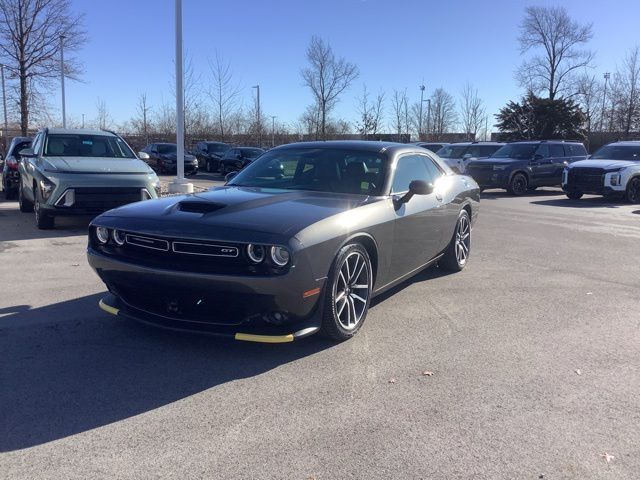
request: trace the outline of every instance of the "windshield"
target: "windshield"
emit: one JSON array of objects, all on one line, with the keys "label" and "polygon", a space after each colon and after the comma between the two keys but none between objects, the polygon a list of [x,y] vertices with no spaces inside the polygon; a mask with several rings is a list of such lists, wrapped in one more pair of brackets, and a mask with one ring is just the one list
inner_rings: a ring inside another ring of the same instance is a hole
[{"label": "windshield", "polygon": [[225,144],[219,144],[213,143],[215,144],[207,144],[207,152],[211,154],[222,154],[229,150],[229,146]]},{"label": "windshield", "polygon": [[177,145],[173,144],[161,144],[159,145],[158,146],[158,153],[161,154],[167,154],[176,153],[177,151]]},{"label": "windshield", "polygon": [[462,158],[468,148],[468,145],[457,146],[449,145],[450,146],[445,146],[436,152],[439,157],[444,158]]},{"label": "windshield", "polygon": [[320,148],[289,148],[267,152],[247,167],[231,180],[228,185],[279,189],[302,190],[369,195],[381,195],[387,167],[387,160],[376,152],[366,152],[355,150]]},{"label": "windshield", "polygon": [[610,145],[600,147],[591,157],[591,159],[625,160],[628,161],[640,161],[640,145],[636,146]]},{"label": "windshield", "polygon": [[525,159],[531,159],[539,144],[508,144],[498,149],[490,158],[502,158]]},{"label": "windshield", "polygon": [[115,136],[83,134],[51,134],[47,136],[44,152],[44,156],[86,157],[113,158],[136,158],[134,154],[124,141],[120,138]]}]

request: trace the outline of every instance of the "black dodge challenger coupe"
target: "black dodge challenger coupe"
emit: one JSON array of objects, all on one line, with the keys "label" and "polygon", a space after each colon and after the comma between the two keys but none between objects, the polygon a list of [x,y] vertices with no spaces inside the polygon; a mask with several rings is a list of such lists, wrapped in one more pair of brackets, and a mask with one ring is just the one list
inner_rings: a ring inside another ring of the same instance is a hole
[{"label": "black dodge challenger coupe", "polygon": [[171,329],[191,330],[233,337],[238,340],[276,343],[293,341],[320,331],[337,341],[350,338],[362,327],[372,298],[436,262],[440,268],[459,272],[469,260],[472,228],[479,209],[479,188],[472,178],[455,174],[435,155],[413,145],[357,141],[295,143],[272,149],[222,186],[206,192],[130,204],[104,213],[90,223],[88,261],[111,292],[99,302],[103,311]]}]

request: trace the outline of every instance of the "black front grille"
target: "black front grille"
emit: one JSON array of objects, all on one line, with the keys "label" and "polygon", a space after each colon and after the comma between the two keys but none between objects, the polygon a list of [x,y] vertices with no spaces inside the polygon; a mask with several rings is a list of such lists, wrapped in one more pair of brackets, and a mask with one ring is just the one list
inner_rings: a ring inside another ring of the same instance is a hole
[{"label": "black front grille", "polygon": [[470,163],[467,167],[467,169],[472,170],[485,171],[487,170],[492,171],[493,169],[493,164],[476,164]]},{"label": "black front grille", "polygon": [[575,167],[568,170],[567,185],[571,188],[576,190],[593,191],[598,191],[603,189],[604,183],[604,170],[600,168],[595,168]]},{"label": "black front grille", "polygon": [[93,211],[104,211],[141,200],[141,188],[105,187],[82,187],[80,188],[75,188],[75,202],[73,206],[80,209],[85,209]]}]

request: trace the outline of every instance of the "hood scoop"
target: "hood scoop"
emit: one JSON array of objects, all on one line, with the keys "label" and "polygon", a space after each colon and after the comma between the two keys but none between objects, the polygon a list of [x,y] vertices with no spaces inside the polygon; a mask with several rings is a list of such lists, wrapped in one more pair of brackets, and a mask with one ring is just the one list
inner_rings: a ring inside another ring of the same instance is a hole
[{"label": "hood scoop", "polygon": [[178,203],[178,210],[181,211],[191,213],[208,214],[226,207],[228,205],[221,203],[210,202],[204,201],[183,201]]}]

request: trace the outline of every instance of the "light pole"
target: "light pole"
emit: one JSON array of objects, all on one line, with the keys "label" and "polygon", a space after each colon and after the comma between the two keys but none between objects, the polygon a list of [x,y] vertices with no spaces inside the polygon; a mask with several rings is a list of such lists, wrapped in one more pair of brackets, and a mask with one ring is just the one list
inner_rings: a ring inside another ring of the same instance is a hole
[{"label": "light pole", "polygon": [[276,116],[274,115],[271,116],[272,120],[272,147],[276,146],[275,145],[275,120]]},{"label": "light pole", "polygon": [[605,113],[606,96],[607,86],[608,81],[610,77],[610,73],[605,71],[604,76],[605,81],[604,88],[603,97],[602,110],[600,126],[600,132],[604,131],[603,130],[603,124]]},{"label": "light pole", "polygon": [[259,84],[252,87],[256,89],[257,101],[257,120],[256,124],[258,129],[258,133],[259,139],[258,146],[261,147],[262,131],[261,127],[260,98],[260,86]]},{"label": "light pole", "polygon": [[84,130],[85,126],[85,115],[86,114],[82,113],[82,127]]},{"label": "light pole", "polygon": [[4,113],[4,125],[3,140],[6,145],[6,138],[8,130],[7,108],[6,101],[5,81],[4,72],[4,65],[0,63],[0,71],[2,86],[3,111]]},{"label": "light pole", "polygon": [[175,0],[175,43],[176,85],[176,130],[177,156],[176,160],[177,174],[176,178],[169,185],[169,191],[172,193],[193,193],[193,184],[187,182],[184,176],[184,101],[183,78],[183,58],[182,35],[182,0]]},{"label": "light pole", "polygon": [[65,36],[61,34],[60,39],[60,63],[61,85],[61,90],[62,112],[62,118],[63,128],[66,128],[66,115],[65,92],[65,85],[64,62],[64,42]]},{"label": "light pole", "polygon": [[423,110],[423,99],[425,88],[426,88],[424,84],[422,84],[419,86],[421,93],[419,109],[419,116],[418,137],[418,141],[422,140],[421,136],[422,134],[422,122],[423,114],[422,116]]}]

